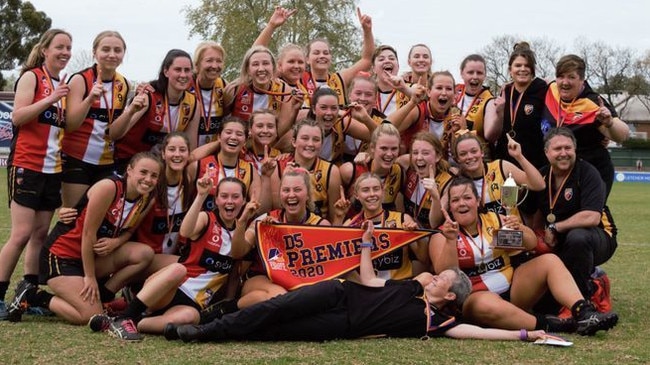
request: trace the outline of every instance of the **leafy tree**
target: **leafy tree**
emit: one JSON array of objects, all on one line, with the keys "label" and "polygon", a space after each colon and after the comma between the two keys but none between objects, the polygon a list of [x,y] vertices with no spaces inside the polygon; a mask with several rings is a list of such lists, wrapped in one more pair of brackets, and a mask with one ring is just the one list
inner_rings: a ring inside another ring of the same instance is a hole
[{"label": "leafy tree", "polygon": [[623,91],[634,91],[628,90],[628,86],[633,89],[641,86],[638,79],[634,80],[633,79],[637,57],[636,53],[633,49],[624,47],[613,47],[601,41],[590,42],[583,38],[576,40],[577,54],[584,59],[587,66],[585,76],[589,83],[596,88],[596,91],[604,95],[608,102],[613,105],[613,97]]},{"label": "leafy tree", "polygon": [[185,7],[186,21],[190,28],[190,34],[199,34],[202,38],[215,40],[223,46],[227,53],[227,64],[223,74],[227,79],[232,80],[237,76],[243,56],[253,43],[277,5],[298,10],[283,26],[274,33],[271,49],[275,51],[287,42],[305,46],[313,38],[325,38],[329,41],[334,57],[333,66],[336,70],[350,65],[360,56],[361,32],[355,23],[356,0],[322,0],[318,1],[300,0],[289,0],[280,2],[267,0],[203,0],[195,7]]},{"label": "leafy tree", "polygon": [[[43,32],[50,28],[51,24],[51,20],[43,11],[37,11],[30,2],[24,2],[20,0],[0,0],[0,35],[0,70],[12,70],[25,60]],[[0,72],[0,90],[4,85],[4,81]]]}]

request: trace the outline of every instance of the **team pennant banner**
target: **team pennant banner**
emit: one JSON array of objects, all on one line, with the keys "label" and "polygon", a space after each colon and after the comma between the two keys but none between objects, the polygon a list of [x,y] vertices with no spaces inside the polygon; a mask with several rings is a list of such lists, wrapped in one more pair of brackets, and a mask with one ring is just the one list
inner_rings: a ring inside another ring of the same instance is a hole
[{"label": "team pennant banner", "polygon": [[[257,238],[257,246],[268,276],[273,282],[289,290],[293,290],[303,286],[335,278],[359,266],[363,229],[356,227],[312,226],[308,225],[271,224],[260,222],[256,224]],[[372,254],[373,259],[425,237],[429,236],[436,232],[415,230],[409,231],[399,229],[375,228],[374,232]]]}]

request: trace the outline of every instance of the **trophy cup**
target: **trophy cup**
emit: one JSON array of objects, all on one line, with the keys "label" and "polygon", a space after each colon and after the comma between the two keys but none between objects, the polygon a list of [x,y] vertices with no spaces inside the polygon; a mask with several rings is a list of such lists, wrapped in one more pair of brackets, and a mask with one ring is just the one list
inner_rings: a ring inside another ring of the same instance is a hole
[{"label": "trophy cup", "polygon": [[[528,190],[526,185],[518,186],[513,178],[510,172],[509,175],[501,187],[501,198],[498,203],[505,209],[506,215],[510,215],[512,209],[513,209],[520,205],[527,196]],[[496,231],[494,243],[494,247],[502,249],[518,250],[523,248],[523,231],[519,230],[515,230],[507,227],[504,227]],[[522,188],[525,192],[523,198],[519,199],[519,193]]]}]

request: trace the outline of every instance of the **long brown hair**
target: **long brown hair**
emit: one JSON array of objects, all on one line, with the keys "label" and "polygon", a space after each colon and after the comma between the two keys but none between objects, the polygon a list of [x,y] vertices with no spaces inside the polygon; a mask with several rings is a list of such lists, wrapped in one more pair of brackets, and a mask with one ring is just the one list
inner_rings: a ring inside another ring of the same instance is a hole
[{"label": "long brown hair", "polygon": [[25,63],[24,63],[20,72],[20,76],[29,70],[41,66],[45,60],[44,56],[43,51],[50,46],[55,36],[62,34],[67,35],[72,41],[72,36],[67,32],[61,29],[53,28],[48,30],[43,34],[39,40],[33,47]]}]

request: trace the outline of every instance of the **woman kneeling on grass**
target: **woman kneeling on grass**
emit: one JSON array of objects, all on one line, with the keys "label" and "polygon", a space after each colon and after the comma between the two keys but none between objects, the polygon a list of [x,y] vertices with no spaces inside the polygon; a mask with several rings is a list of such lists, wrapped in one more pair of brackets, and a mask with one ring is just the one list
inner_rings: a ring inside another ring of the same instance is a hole
[{"label": "woman kneeling on grass", "polygon": [[[207,174],[197,181],[197,196],[185,217],[180,229],[180,234],[192,240],[179,263],[174,263],[158,271],[150,277],[128,307],[123,315],[114,319],[104,314],[95,315],[88,324],[93,331],[107,331],[113,336],[123,340],[138,341],[143,337],[138,331],[150,333],[162,333],[166,323],[186,324],[199,323],[199,311],[203,309],[213,300],[213,296],[220,295],[222,287],[226,284],[233,265],[233,260],[243,257],[251,247],[244,242],[231,240],[238,230],[244,232],[248,220],[260,206],[257,202],[249,202],[238,220],[240,213],[245,203],[245,185],[233,176],[221,179],[216,190],[216,211],[201,211],[201,207],[214,184],[214,179]],[[133,322],[137,325],[126,328],[118,325],[124,320]],[[148,313],[143,319],[142,313]]]},{"label": "woman kneeling on grass", "polygon": [[[530,250],[536,247],[537,239],[533,231],[521,223],[520,218],[514,215],[503,216],[493,212],[479,213],[479,196],[472,180],[459,176],[452,181],[448,190],[449,214],[444,210],[445,220],[440,233],[434,234],[430,248],[430,256],[437,273],[449,268],[460,267],[472,280],[472,291],[463,307],[463,318],[480,325],[508,329],[524,328],[528,330],[541,329],[557,332],[576,332],[581,335],[594,335],[597,331],[610,329],[616,325],[618,318],[615,312],[598,313],[592,304],[584,299],[571,275],[559,258],[553,254],[545,254],[534,258],[515,268],[511,264],[509,251],[491,246],[498,229],[507,228],[523,232],[523,249]],[[529,312],[547,291],[560,303],[570,309],[574,318],[564,319],[542,314],[534,315]]]},{"label": "woman kneeling on grass", "polygon": [[[133,231],[152,204],[153,192],[156,188],[163,163],[154,155],[148,152],[142,152],[133,156],[127,167],[124,179],[116,176],[101,180],[92,186],[75,208],[80,214],[73,224],[58,223],[49,234],[41,254],[40,265],[40,282],[49,286],[55,294],[38,291],[34,285],[26,281],[20,282],[14,302],[21,304],[14,320],[20,320],[20,315],[30,304],[47,308],[67,321],[79,325],[86,324],[92,316],[103,311],[102,302],[108,302],[115,298],[115,293],[149,265],[154,256],[153,249],[143,244],[129,241]],[[117,323],[121,328],[129,323]]]}]

